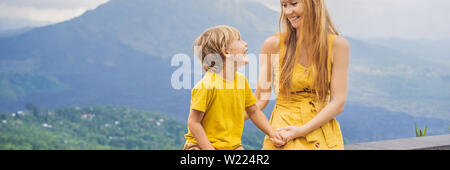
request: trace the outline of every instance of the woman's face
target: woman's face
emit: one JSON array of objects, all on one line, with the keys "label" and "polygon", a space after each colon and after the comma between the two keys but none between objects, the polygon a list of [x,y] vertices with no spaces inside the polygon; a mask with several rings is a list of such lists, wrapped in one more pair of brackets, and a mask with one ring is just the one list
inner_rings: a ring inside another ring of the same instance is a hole
[{"label": "woman's face", "polygon": [[293,28],[299,28],[301,24],[301,20],[303,17],[304,12],[303,7],[301,0],[281,0],[281,5],[283,13],[284,11],[284,16],[286,17]]}]

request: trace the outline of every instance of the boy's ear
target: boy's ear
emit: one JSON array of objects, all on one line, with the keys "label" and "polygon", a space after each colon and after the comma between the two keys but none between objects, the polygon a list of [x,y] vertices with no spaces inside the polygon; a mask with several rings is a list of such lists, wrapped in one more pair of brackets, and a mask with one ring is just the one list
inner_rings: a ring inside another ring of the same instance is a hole
[{"label": "boy's ear", "polygon": [[223,49],[221,50],[223,54],[227,54],[227,50],[225,49]]},{"label": "boy's ear", "polygon": [[226,55],[230,53],[225,49],[222,49],[222,53],[224,56],[228,56]]}]

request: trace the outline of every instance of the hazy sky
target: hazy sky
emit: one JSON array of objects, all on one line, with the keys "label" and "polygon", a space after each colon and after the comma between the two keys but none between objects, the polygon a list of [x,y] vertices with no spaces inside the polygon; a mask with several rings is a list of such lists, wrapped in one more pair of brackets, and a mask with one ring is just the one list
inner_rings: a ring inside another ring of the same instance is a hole
[{"label": "hazy sky", "polygon": [[[394,37],[406,39],[450,39],[450,0],[326,0],[327,5],[329,12],[338,28],[344,35],[360,38],[387,38]],[[275,10],[280,11],[280,7],[279,0],[260,0]]]},{"label": "hazy sky", "polygon": [[0,30],[10,29],[14,29],[22,27],[31,26],[40,26],[64,21],[81,15],[87,10],[96,8],[99,5],[110,0],[0,0]]},{"label": "hazy sky", "polygon": [[[357,38],[388,38],[393,37],[405,39],[450,39],[450,0],[326,0],[328,8],[336,25],[341,32],[345,35]],[[82,14],[87,10],[96,8],[99,5],[109,0],[0,0],[0,30],[17,28],[27,26],[39,26],[59,22],[76,17]],[[264,3],[273,9],[279,11],[279,0],[256,0]]]}]

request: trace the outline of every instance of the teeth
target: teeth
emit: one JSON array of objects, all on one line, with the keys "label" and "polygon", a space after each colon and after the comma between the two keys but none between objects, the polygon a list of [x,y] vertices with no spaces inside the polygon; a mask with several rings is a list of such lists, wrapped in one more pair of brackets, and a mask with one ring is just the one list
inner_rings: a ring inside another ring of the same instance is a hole
[{"label": "teeth", "polygon": [[290,20],[295,20],[299,18],[299,16],[295,17],[290,18]]}]

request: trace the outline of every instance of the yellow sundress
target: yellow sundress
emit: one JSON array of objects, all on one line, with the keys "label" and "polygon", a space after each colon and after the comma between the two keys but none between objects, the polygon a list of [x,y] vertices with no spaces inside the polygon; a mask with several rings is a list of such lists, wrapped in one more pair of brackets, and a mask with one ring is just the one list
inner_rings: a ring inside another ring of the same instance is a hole
[{"label": "yellow sundress", "polygon": [[[313,80],[311,76],[312,66],[306,67],[296,62],[292,79],[293,92],[287,97],[281,93],[279,93],[279,88],[277,83],[274,83],[275,88],[275,93],[277,94],[275,106],[270,119],[270,123],[274,129],[289,126],[301,126],[305,124],[315,117],[318,113],[316,105],[318,106],[315,100],[316,94],[312,92],[313,87],[312,86]],[[304,137],[294,139],[287,143],[284,147],[280,148],[274,147],[267,135],[264,139],[263,150],[344,150],[343,139],[339,124],[335,118],[334,118],[324,125],[308,134]],[[328,80],[330,83],[331,77],[331,71],[332,57],[331,52],[335,35],[330,35],[328,39],[329,48],[327,65],[328,69]],[[286,49],[283,39],[280,38],[280,55],[279,62],[282,58]],[[275,77],[274,82],[278,82],[279,78],[279,67],[274,67],[274,71]],[[325,106],[327,102],[322,105]]]}]

